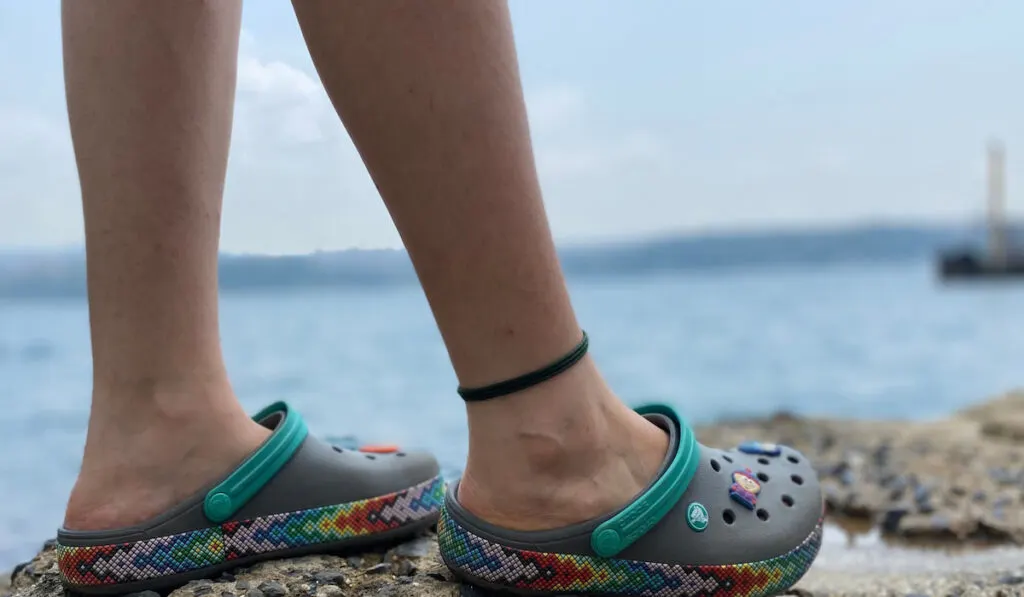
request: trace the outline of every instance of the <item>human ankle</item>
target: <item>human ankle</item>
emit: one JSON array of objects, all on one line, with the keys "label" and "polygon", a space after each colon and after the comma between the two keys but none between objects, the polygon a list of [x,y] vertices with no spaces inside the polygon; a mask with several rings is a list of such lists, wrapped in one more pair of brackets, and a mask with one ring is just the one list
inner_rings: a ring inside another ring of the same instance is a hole
[{"label": "human ankle", "polygon": [[625,406],[605,384],[591,361],[585,360],[559,377],[515,395],[470,406],[470,453],[458,493],[463,506],[493,523],[523,530],[552,527],[577,522],[609,511],[627,502],[653,479],[663,459],[669,442],[666,434]]},{"label": "human ankle", "polygon": [[617,422],[619,402],[604,383],[590,359],[585,359],[573,368],[550,380],[509,396],[467,404],[470,439],[470,469],[478,462],[490,470],[492,464],[503,463],[505,469],[511,464],[531,475],[542,474],[561,475],[566,465],[601,448]]},{"label": "human ankle", "polygon": [[211,387],[187,392],[167,391],[165,385],[155,394],[143,393],[132,396],[102,394],[110,388],[98,388],[94,395],[94,410],[91,416],[82,466],[67,509],[65,526],[81,530],[111,528],[140,522],[172,506],[235,467],[269,435],[269,431],[248,418],[227,385],[223,384],[214,394]]}]

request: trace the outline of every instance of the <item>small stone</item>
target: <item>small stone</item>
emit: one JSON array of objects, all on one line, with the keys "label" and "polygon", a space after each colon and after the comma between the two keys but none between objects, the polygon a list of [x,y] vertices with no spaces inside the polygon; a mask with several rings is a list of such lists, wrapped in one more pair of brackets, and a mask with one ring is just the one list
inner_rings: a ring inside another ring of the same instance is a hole
[{"label": "small stone", "polygon": [[404,557],[426,557],[430,551],[432,541],[426,537],[420,537],[414,540],[406,542],[396,547],[393,551],[393,555]]},{"label": "small stone", "polygon": [[365,572],[367,574],[380,574],[385,573],[390,571],[391,566],[386,563],[380,563],[366,569]]},{"label": "small stone", "polygon": [[996,483],[1000,485],[1013,485],[1017,484],[1019,477],[1019,473],[1014,473],[1003,467],[993,467],[988,470],[989,477]]},{"label": "small stone", "polygon": [[363,558],[359,556],[351,556],[345,559],[349,566],[355,568],[360,568],[363,564]]},{"label": "small stone", "polygon": [[346,581],[344,573],[338,570],[326,570],[324,571],[318,572],[313,575],[314,579],[321,585],[334,585],[340,587],[346,586]]},{"label": "small stone", "polygon": [[233,593],[229,591],[222,591],[220,597],[235,597],[237,596]]},{"label": "small stone", "polygon": [[918,511],[924,514],[928,514],[934,511],[934,508],[931,503],[931,489],[924,485],[918,485],[914,491],[914,500],[917,506]]},{"label": "small stone", "polygon": [[339,587],[335,585],[325,585],[317,588],[315,595],[318,597],[339,597],[345,594],[344,593],[343,590]]},{"label": "small stone", "polygon": [[875,465],[880,468],[885,468],[889,463],[891,455],[891,445],[887,442],[880,445],[875,451],[873,455],[873,460]]},{"label": "small stone", "polygon": [[257,590],[261,591],[265,597],[284,597],[287,592],[286,588],[277,581],[265,581],[258,586]]},{"label": "small stone", "polygon": [[237,578],[229,572],[223,572],[218,580],[220,582],[234,582]]},{"label": "small stone", "polygon": [[397,576],[410,576],[414,574],[416,570],[415,565],[410,560],[402,559],[394,564],[392,572]]},{"label": "small stone", "polygon": [[895,533],[899,530],[900,521],[910,512],[905,508],[891,508],[884,513],[880,525],[884,532]]},{"label": "small stone", "polygon": [[246,597],[265,597],[264,593],[258,588],[254,588],[249,590],[246,594]]},{"label": "small stone", "polygon": [[1009,585],[1013,585],[1024,584],[1024,574],[1009,574],[1000,578],[999,581],[1000,584]]},{"label": "small stone", "polygon": [[235,584],[235,588],[239,590],[246,590],[250,588],[250,582],[247,580],[238,580]]}]

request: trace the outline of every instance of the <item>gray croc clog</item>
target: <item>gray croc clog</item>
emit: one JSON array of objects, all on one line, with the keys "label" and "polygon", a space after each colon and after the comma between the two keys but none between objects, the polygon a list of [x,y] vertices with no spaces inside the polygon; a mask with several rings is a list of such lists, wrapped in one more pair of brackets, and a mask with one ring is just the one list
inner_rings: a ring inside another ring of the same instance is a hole
[{"label": "gray croc clog", "polygon": [[667,406],[654,405],[636,410],[670,434],[670,448],[657,479],[631,503],[606,517],[555,530],[526,532],[497,528],[467,512],[457,501],[457,482],[448,488],[438,530],[442,558],[455,575],[479,587],[521,595],[627,595],[659,597],[761,597],[775,595],[794,585],[811,566],[821,543],[824,506],[816,474],[802,454],[782,446],[752,442],[728,452],[699,445],[691,429]]},{"label": "gray croc clog", "polygon": [[60,575],[65,588],[81,593],[114,594],[168,588],[263,560],[315,552],[330,552],[391,541],[429,527],[437,521],[445,490],[436,460],[428,454],[398,452],[373,454],[337,448],[309,436],[303,418],[284,403],[275,403],[253,418],[273,432],[260,448],[227,477],[170,510],[140,525],[108,531],[59,530],[57,552]]}]

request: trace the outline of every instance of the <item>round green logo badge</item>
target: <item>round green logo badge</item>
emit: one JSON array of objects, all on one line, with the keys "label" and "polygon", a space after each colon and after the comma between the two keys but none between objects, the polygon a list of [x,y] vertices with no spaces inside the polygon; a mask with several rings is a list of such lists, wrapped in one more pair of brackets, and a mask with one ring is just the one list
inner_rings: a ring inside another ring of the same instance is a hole
[{"label": "round green logo badge", "polygon": [[709,523],[709,517],[707,509],[701,504],[697,502],[693,502],[688,506],[687,513],[687,522],[691,529],[698,532],[704,531],[707,527]]}]

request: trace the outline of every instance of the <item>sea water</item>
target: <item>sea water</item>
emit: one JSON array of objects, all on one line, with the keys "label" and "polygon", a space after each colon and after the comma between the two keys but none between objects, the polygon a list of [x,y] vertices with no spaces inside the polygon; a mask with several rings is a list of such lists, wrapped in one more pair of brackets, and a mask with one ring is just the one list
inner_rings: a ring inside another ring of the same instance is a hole
[{"label": "sea water", "polygon": [[[1024,284],[1000,283],[945,287],[936,282],[929,262],[891,265],[823,266],[573,279],[570,286],[579,318],[591,337],[591,352],[614,388],[629,402],[660,400],[672,403],[694,422],[784,411],[841,417],[938,417],[1024,382]],[[383,442],[435,451],[448,475],[457,475],[466,454],[464,407],[454,391],[457,384],[422,292],[414,285],[225,294],[222,299],[222,339],[235,390],[252,412],[268,402],[286,399],[303,412],[313,433],[340,443]],[[0,303],[0,571],[31,555],[55,531],[79,465],[87,417],[91,370],[86,303],[81,299],[25,300]]]}]

